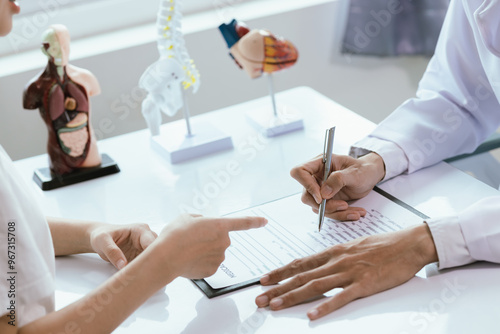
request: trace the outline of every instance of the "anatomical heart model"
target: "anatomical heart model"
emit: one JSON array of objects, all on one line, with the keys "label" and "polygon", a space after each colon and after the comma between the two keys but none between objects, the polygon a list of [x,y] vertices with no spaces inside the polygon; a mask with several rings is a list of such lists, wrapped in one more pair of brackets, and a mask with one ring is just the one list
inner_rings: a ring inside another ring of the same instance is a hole
[{"label": "anatomical heart model", "polygon": [[219,28],[225,39],[231,55],[239,67],[245,70],[248,75],[252,78],[260,77],[264,73],[273,73],[290,67],[295,64],[298,58],[298,52],[295,46],[291,42],[273,34],[267,30],[259,29],[250,30],[246,25],[233,19],[229,24],[222,24]]},{"label": "anatomical heart model", "polygon": [[250,30],[246,25],[233,19],[229,24],[223,24],[218,27],[227,44],[231,56],[239,67],[243,69],[252,79],[262,76],[262,74],[266,74],[268,78],[269,90],[272,104],[273,114],[271,114],[265,110],[257,111],[247,114],[248,119],[260,130],[270,137],[293,131],[298,130],[303,128],[303,122],[298,112],[287,106],[276,106],[273,82],[273,73],[289,68],[297,62],[298,56],[297,48],[289,41],[281,37],[275,35],[268,30],[260,29],[254,29]]},{"label": "anatomical heart model", "polygon": [[47,148],[50,164],[50,170],[36,170],[35,175],[35,180],[44,190],[48,190],[105,175],[118,172],[118,168],[107,155],[99,155],[94,133],[90,123],[91,110],[89,101],[89,97],[100,93],[100,87],[94,75],[88,71],[68,64],[70,41],[69,33],[65,26],[59,25],[53,25],[42,34],[42,51],[48,58],[47,66],[39,75],[31,80],[26,87],[23,96],[23,104],[26,109],[39,109],[41,116],[47,127],[48,133],[48,143]]}]

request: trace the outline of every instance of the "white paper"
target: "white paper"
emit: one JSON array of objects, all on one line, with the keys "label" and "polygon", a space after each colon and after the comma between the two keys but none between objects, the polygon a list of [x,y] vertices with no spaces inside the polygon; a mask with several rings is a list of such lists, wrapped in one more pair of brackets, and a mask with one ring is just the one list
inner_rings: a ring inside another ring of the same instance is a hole
[{"label": "white paper", "polygon": [[295,195],[235,213],[229,216],[262,216],[268,218],[268,224],[263,228],[246,231],[230,232],[231,245],[226,252],[226,258],[214,275],[205,279],[210,286],[216,289],[240,283],[259,277],[272,270],[285,265],[295,259],[314,254],[332,245],[343,243],[358,237],[399,230],[423,222],[423,218],[376,192],[372,191],[368,196],[353,203],[351,205],[365,208],[367,212],[366,216],[355,222],[340,222],[326,218],[323,224],[321,232],[318,232],[318,215],[313,212],[310,207],[303,204],[300,199],[300,194]]}]

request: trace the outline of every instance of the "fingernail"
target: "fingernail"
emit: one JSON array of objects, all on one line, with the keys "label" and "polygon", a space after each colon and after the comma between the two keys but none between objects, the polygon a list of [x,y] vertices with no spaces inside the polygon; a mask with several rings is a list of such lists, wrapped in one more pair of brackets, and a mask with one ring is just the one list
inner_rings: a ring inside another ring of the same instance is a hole
[{"label": "fingernail", "polygon": [[259,307],[263,307],[268,305],[269,301],[269,298],[265,295],[261,295],[256,298],[256,303]]},{"label": "fingernail", "polygon": [[349,214],[346,216],[347,220],[358,220],[359,218],[358,219],[358,214],[354,214],[352,213],[350,214]]},{"label": "fingernail", "polygon": [[270,281],[270,277],[269,275],[265,275],[260,278],[260,282],[261,284],[265,284],[269,282]]},{"label": "fingernail", "polygon": [[317,309],[313,309],[307,312],[308,317],[312,320],[316,319],[318,317],[319,313]]},{"label": "fingernail", "polygon": [[272,308],[276,308],[282,305],[283,303],[283,299],[281,298],[275,298],[271,300],[270,305]]},{"label": "fingernail", "polygon": [[348,205],[344,205],[337,207],[337,211],[343,211],[348,209]]},{"label": "fingernail", "polygon": [[313,197],[317,204],[320,204],[321,203],[321,199],[318,198],[317,195],[313,195]]},{"label": "fingernail", "polygon": [[125,266],[126,262],[124,260],[120,259],[117,263],[117,268],[120,270]]}]

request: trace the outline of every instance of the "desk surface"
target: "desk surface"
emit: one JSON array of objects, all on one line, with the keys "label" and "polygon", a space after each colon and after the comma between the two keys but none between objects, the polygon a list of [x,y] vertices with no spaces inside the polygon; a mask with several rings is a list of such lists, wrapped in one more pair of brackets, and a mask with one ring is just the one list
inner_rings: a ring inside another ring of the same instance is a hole
[{"label": "desk surface", "polygon": [[[144,130],[100,141],[99,150],[113,157],[119,163],[122,173],[43,193],[31,180],[33,169],[46,165],[46,155],[17,161],[16,165],[37,192],[47,215],[103,221],[113,223],[148,222],[157,232],[166,223],[185,210],[194,211],[207,215],[222,215],[299,192],[301,188],[288,174],[292,167],[321,153],[325,128],[337,125],[334,152],[345,154],[352,143],[369,133],[375,125],[307,87],[300,87],[277,94],[277,102],[294,106],[304,114],[305,130],[270,139],[263,137],[246,122],[245,113],[269,105],[269,96],[198,116],[194,119],[210,121],[232,136],[235,149],[173,166],[151,149],[148,132]],[[438,272],[435,265],[429,265],[406,284],[376,295],[356,301],[320,320],[311,323],[305,315],[312,304],[301,305],[277,312],[256,308],[254,298],[267,288],[257,286],[209,300],[188,280],[179,278],[157,293],[123,323],[115,333],[303,333],[307,332],[322,333],[444,333],[494,332],[498,330],[497,316],[500,312],[500,266],[483,263]],[[486,196],[498,195],[497,191],[446,164],[442,163],[413,174],[401,176],[382,184],[382,188],[431,217],[453,213]],[[93,255],[78,255],[56,259],[56,308],[61,308],[91,291],[115,272],[114,268]],[[228,178],[226,172],[228,166],[239,166],[238,172]],[[161,131],[169,130],[166,124]],[[196,120],[192,125],[196,132]]]}]

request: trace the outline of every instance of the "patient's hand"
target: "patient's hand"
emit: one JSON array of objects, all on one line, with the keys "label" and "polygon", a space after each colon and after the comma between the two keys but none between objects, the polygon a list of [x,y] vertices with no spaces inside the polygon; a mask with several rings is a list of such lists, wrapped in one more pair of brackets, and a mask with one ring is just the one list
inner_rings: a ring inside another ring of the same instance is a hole
[{"label": "patient's hand", "polygon": [[90,241],[92,249],[104,260],[112,263],[117,269],[121,269],[141,253],[157,238],[157,234],[150,229],[148,225],[144,224],[116,225],[100,224],[90,232]]},{"label": "patient's hand", "polygon": [[194,215],[185,214],[180,216],[163,229],[153,247],[164,260],[165,264],[162,269],[166,271],[164,275],[182,276],[191,279],[207,277],[215,273],[224,258],[225,251],[230,244],[229,231],[245,230],[264,226],[267,222],[266,218],[256,217],[222,218],[210,218]]}]

